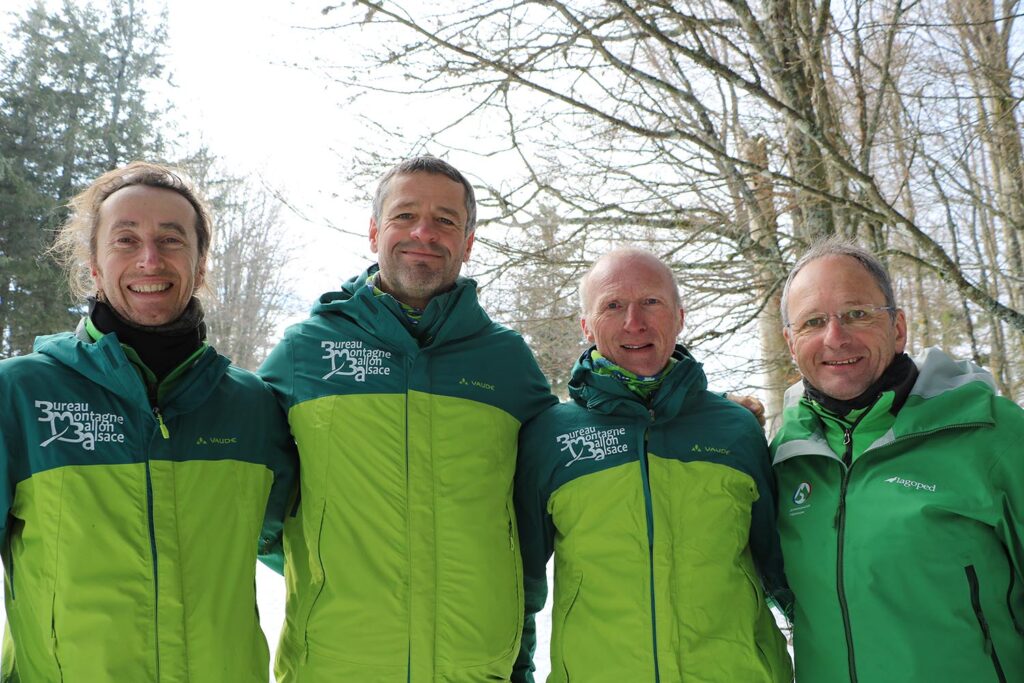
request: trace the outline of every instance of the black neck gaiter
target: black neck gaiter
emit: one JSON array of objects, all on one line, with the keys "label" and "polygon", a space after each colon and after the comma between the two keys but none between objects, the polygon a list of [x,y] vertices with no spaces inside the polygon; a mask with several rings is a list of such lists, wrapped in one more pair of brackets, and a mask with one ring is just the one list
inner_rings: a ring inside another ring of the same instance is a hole
[{"label": "black neck gaiter", "polygon": [[896,392],[891,411],[895,415],[904,403],[918,376],[918,371],[916,366],[906,353],[896,354],[893,360],[880,377],[859,396],[846,400],[837,399],[825,394],[809,383],[805,378],[803,382],[807,398],[812,399],[834,414],[843,417],[852,411],[870,406],[886,391],[892,390]]},{"label": "black neck gaiter", "polygon": [[200,347],[206,336],[203,310],[200,301],[193,297],[181,315],[175,320],[160,326],[143,326],[123,318],[108,303],[89,297],[89,316],[94,326],[102,333],[115,333],[119,342],[132,348],[146,366],[161,381]]}]

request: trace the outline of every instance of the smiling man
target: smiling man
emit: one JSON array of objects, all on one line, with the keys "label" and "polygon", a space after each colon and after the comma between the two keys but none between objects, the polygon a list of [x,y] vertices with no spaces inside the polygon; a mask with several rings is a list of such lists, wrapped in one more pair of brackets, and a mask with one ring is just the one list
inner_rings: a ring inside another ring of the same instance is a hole
[{"label": "smiling man", "polygon": [[297,463],[287,426],[272,393],[256,376],[233,366],[206,343],[203,310],[196,295],[206,276],[212,228],[209,212],[188,179],[176,170],[137,161],[99,177],[71,201],[71,214],[57,237],[73,291],[88,298],[89,310],[76,331],[37,338],[34,353],[0,362],[0,513],[8,625],[3,646],[2,681],[121,683],[131,681],[214,683],[267,683],[269,650],[258,621],[254,581],[256,556],[280,541],[281,523],[294,483]]},{"label": "smiling man", "polygon": [[782,296],[783,333],[804,381],[787,392],[782,428],[771,444],[780,497],[779,522],[787,573],[796,598],[794,622],[796,673],[800,683],[899,681],[917,683],[1003,682],[1024,680],[1024,435],[1024,410],[994,393],[992,378],[981,368],[932,348],[913,360],[904,353],[908,331],[904,312],[897,307],[889,274],[874,255],[850,243],[831,239],[812,248],[791,271]]},{"label": "smiling man", "polygon": [[556,401],[521,336],[492,322],[478,304],[475,282],[458,276],[473,247],[476,210],[473,188],[459,171],[435,157],[416,157],[393,167],[379,182],[369,226],[370,248],[380,262],[319,299],[310,319],[290,328],[261,371],[278,393],[301,452],[301,503],[285,527],[287,614],[277,658],[278,680],[376,683],[508,681],[517,651],[523,615],[519,547],[511,499],[519,425]]},{"label": "smiling man", "polygon": [[788,683],[793,678],[785,643],[765,600],[766,592],[788,603],[774,518],[775,505],[767,446],[756,418],[747,410],[707,390],[703,369],[676,339],[683,327],[684,313],[672,271],[653,254],[637,249],[620,249],[601,257],[581,281],[582,331],[592,345],[576,363],[569,386],[570,401],[547,410],[522,430],[515,494],[523,552],[526,596],[526,627],[513,681],[533,681],[534,615],[544,604],[547,592],[545,565],[554,553],[555,571],[550,683],[576,681],[591,683],[682,683],[686,681],[742,681],[746,683]]}]

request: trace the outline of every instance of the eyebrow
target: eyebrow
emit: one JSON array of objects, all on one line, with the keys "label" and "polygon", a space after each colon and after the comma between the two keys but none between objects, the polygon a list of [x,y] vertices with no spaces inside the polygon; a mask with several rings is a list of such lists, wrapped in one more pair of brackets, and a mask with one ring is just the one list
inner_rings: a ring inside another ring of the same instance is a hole
[{"label": "eyebrow", "polygon": [[[392,207],[392,213],[401,209],[414,208],[418,206],[419,202],[412,200],[398,203]],[[437,207],[438,212],[463,220],[463,218],[458,210],[445,206]]]}]

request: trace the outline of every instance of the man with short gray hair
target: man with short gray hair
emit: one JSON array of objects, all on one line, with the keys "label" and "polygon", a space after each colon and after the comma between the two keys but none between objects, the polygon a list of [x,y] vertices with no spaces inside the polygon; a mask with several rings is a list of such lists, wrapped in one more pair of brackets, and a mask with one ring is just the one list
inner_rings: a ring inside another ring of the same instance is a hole
[{"label": "man with short gray hair", "polygon": [[434,157],[418,157],[398,164],[380,180],[369,225],[370,248],[380,262],[321,298],[307,321],[291,327],[260,370],[279,397],[300,450],[301,500],[285,528],[287,614],[276,663],[277,681],[354,681],[372,683],[508,681],[517,650],[523,615],[519,547],[511,499],[519,426],[556,401],[521,336],[491,321],[477,302],[476,282],[458,275],[473,246],[476,209],[472,186],[454,166]]},{"label": "man with short gray hair", "polygon": [[889,273],[872,253],[836,238],[815,245],[791,271],[782,296],[783,333],[804,381],[787,392],[781,428],[771,444],[780,497],[778,517],[787,575],[795,595],[794,628],[796,671],[800,683],[903,681],[909,683],[947,683],[1024,680],[1024,431],[1024,410],[996,394],[990,374],[968,361],[957,361],[935,347],[912,360],[905,352],[907,328],[905,313],[896,305]]}]

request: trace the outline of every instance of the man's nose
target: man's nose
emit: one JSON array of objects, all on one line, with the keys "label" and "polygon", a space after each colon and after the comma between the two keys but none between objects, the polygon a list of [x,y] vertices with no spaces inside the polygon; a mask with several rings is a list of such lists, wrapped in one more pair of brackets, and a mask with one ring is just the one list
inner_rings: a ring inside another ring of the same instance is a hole
[{"label": "man's nose", "polygon": [[422,242],[433,242],[437,240],[437,232],[433,223],[429,217],[423,217],[418,220],[410,232],[411,237]]},{"label": "man's nose", "polygon": [[826,343],[831,346],[838,346],[848,341],[849,335],[847,327],[838,315],[833,314],[828,316],[824,333],[824,339]]},{"label": "man's nose", "polygon": [[626,315],[624,321],[624,329],[635,332],[644,330],[646,327],[646,322],[644,312],[641,306],[637,304],[628,304],[626,311]]},{"label": "man's nose", "polygon": [[138,263],[138,267],[145,270],[155,268],[159,266],[162,258],[158,243],[147,241],[142,244],[139,252]]}]

